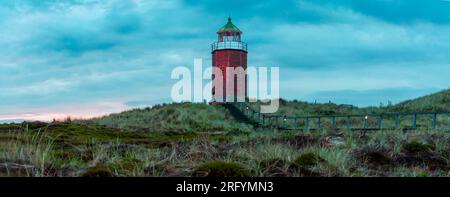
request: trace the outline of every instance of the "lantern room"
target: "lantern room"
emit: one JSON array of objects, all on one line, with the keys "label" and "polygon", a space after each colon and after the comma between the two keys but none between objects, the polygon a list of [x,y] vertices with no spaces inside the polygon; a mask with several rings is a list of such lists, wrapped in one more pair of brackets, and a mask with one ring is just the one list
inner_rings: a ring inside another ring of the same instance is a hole
[{"label": "lantern room", "polygon": [[232,23],[231,18],[229,16],[227,24],[221,28],[219,30],[217,33],[219,42],[226,42],[228,41],[233,42],[231,41],[240,42],[241,40],[241,36],[242,32]]},{"label": "lantern room", "polygon": [[227,23],[223,26],[223,27],[219,29],[217,33],[218,37],[218,41],[212,44],[212,51],[223,49],[236,49],[240,50],[247,51],[247,44],[241,41],[241,37],[242,33],[232,22],[232,20],[230,16]]}]

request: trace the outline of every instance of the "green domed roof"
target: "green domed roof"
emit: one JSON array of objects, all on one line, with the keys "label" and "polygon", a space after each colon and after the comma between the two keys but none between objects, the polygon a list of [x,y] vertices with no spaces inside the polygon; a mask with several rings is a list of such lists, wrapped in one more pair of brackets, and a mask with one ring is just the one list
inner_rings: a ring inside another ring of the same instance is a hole
[{"label": "green domed roof", "polygon": [[230,32],[228,31],[235,32],[241,32],[232,22],[231,16],[230,18],[229,16],[227,24],[225,25],[221,28],[220,28],[218,32],[220,33],[221,32]]}]

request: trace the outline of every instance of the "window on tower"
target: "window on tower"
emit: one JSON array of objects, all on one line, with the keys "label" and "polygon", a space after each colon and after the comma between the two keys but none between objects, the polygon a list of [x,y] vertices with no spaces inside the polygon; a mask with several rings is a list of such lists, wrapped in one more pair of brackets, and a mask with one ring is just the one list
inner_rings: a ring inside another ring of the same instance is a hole
[{"label": "window on tower", "polygon": [[235,37],[233,36],[224,36],[223,39],[225,42],[230,41],[236,41]]}]

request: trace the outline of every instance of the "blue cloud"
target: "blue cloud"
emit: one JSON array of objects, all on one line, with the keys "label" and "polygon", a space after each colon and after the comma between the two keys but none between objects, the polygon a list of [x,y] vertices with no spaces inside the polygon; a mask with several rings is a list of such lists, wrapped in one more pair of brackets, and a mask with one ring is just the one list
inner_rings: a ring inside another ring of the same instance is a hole
[{"label": "blue cloud", "polygon": [[448,14],[450,10],[450,4],[448,1],[436,0],[423,1],[419,0],[345,0],[329,1],[323,0],[315,1],[315,2],[322,3],[330,3],[336,6],[340,6],[347,7],[363,14],[381,19],[390,22],[404,24],[409,24],[417,22],[428,22],[440,24],[450,24],[450,17]]},{"label": "blue cloud", "polygon": [[55,37],[48,45],[44,46],[46,50],[48,49],[60,52],[67,52],[77,54],[89,51],[97,51],[108,50],[117,45],[116,41],[110,40],[100,40],[95,38],[95,35],[88,36],[72,35],[58,35],[56,39]]}]

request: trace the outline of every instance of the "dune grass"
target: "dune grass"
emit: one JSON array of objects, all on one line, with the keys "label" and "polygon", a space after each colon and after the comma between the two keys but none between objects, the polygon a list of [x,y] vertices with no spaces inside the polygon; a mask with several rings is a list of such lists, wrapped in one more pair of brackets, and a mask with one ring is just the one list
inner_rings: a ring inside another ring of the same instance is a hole
[{"label": "dune grass", "polygon": [[[448,176],[450,157],[450,138],[448,133],[430,130],[426,131],[385,131],[363,134],[349,130],[336,133],[335,131],[310,132],[291,131],[286,133],[274,131],[254,131],[247,135],[210,134],[204,133],[186,138],[181,134],[143,134],[131,135],[129,131],[112,130],[102,127],[94,128],[90,125],[83,125],[65,122],[47,126],[40,130],[17,130],[13,132],[1,132],[0,137],[0,176],[82,176],[91,177],[104,176],[108,177],[137,176],[207,176],[211,166],[211,176],[226,172],[237,173],[241,176],[265,177],[270,176],[344,176],[348,177],[359,176]],[[215,165],[205,165],[216,160]],[[1,166],[11,166],[6,168]],[[225,166],[221,167],[222,162]]]},{"label": "dune grass", "polygon": [[[363,132],[343,129],[339,130],[326,128],[327,120],[323,122],[324,128],[317,130],[282,131],[266,129],[257,129],[236,119],[223,106],[200,104],[178,103],[161,105],[143,109],[136,109],[91,120],[78,120],[48,123],[36,122],[26,122],[18,124],[0,124],[0,176],[80,176],[84,177],[163,176],[245,176],[259,177],[276,176],[344,176],[348,177],[361,176],[449,176],[450,166],[450,129],[445,128],[433,129],[429,127],[419,127],[415,130],[404,129]],[[321,115],[378,112],[396,110],[445,110],[448,96],[448,90],[437,94],[398,104],[393,106],[362,108],[347,105],[323,104],[313,104],[297,101],[283,101],[279,113],[298,115]],[[449,119],[439,119],[440,124],[445,124]],[[400,123],[407,125],[410,120],[404,119]]]},{"label": "dune grass", "polygon": [[140,109],[136,109],[91,120],[82,122],[88,124],[103,125],[108,127],[131,131],[154,132],[165,132],[169,131],[182,132],[228,132],[232,131],[249,132],[251,128],[249,125],[236,122],[235,120],[226,109],[221,106],[215,105],[184,103],[176,103],[174,104],[166,104],[154,106],[150,108]]}]

